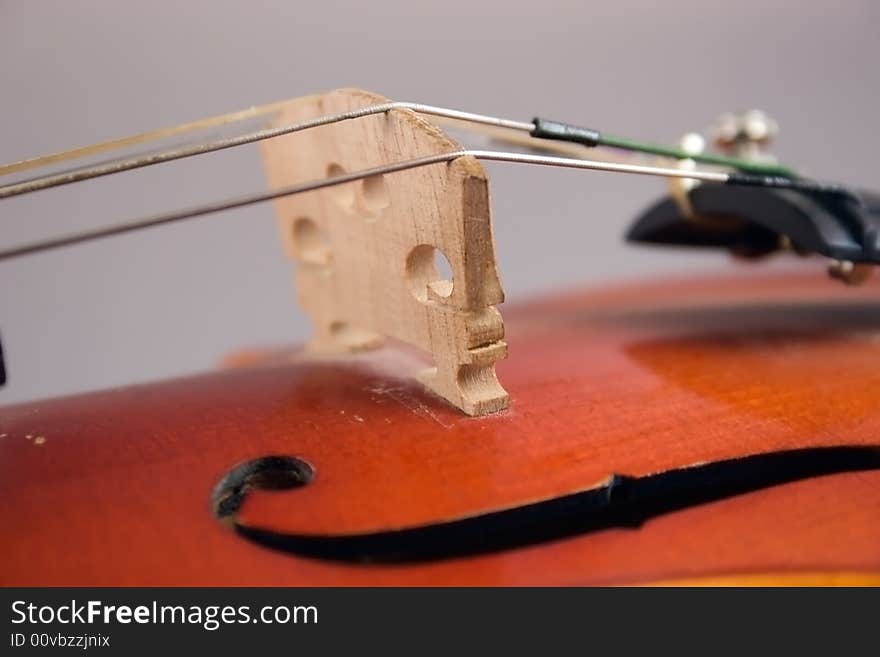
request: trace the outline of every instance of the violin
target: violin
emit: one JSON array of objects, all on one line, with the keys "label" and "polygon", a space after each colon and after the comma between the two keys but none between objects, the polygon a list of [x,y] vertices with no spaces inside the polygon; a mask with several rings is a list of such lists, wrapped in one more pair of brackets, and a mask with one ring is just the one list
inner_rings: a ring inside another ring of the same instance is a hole
[{"label": "violin", "polygon": [[[0,167],[0,199],[250,143],[261,144],[270,190],[6,249],[0,259],[17,258],[265,201],[275,202],[282,243],[294,269],[298,299],[316,328],[307,346],[241,349],[212,373],[0,407],[0,487],[5,533],[0,581],[4,586],[467,585],[880,585],[880,312],[878,283],[868,275],[879,260],[880,196],[802,177],[763,152],[775,126],[762,114],[723,118],[715,152],[692,134],[677,147],[647,144],[555,120],[516,121],[389,99],[348,88]],[[506,306],[493,241],[486,160],[663,177],[670,191],[636,219],[627,237],[634,242],[726,249],[749,264],[737,273],[639,282],[551,295]],[[478,150],[461,147],[445,130],[480,131],[519,150]],[[811,258],[793,270],[768,273],[759,262],[772,253]],[[258,131],[241,132],[241,120],[266,121]],[[195,138],[217,128],[239,130],[219,138]]]}]

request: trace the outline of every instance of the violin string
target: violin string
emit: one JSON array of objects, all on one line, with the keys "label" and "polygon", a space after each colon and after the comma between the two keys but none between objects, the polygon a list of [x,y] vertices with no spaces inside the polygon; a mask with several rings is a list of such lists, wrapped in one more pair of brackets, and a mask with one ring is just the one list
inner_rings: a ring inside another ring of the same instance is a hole
[{"label": "violin string", "polygon": [[162,128],[124,137],[96,143],[81,147],[0,165],[0,176],[27,170],[41,168],[61,162],[78,159],[141,144],[162,140],[197,131],[218,128],[231,124],[254,119],[278,112],[292,101],[286,100],[247,108],[243,110],[205,118],[169,127]]},{"label": "violin string", "polygon": [[[0,199],[7,198],[131,170],[218,151],[315,128],[397,110],[406,110],[488,128],[496,128],[527,133],[535,139],[565,141],[588,147],[604,146],[680,159],[685,158],[708,164],[727,166],[751,173],[792,177],[793,173],[784,167],[710,154],[690,154],[678,149],[625,139],[572,125],[538,118],[525,122],[413,102],[396,101],[378,104],[282,126],[264,129],[235,136],[102,162],[0,186]],[[247,117],[259,116],[284,104],[279,103],[229,115],[211,118],[171,128],[95,145],[91,151],[86,147],[0,167],[0,175],[13,171],[75,158],[124,146],[161,138],[234,121],[236,116]]]},{"label": "violin string", "polygon": [[654,176],[692,179],[715,183],[790,188],[811,192],[846,193],[842,188],[806,180],[723,172],[692,170],[580,159],[489,150],[459,150],[397,162],[327,178],[279,188],[274,190],[238,196],[189,208],[144,217],[108,227],[84,231],[57,238],[42,240],[0,251],[0,261],[8,259],[183,220],[356,181],[374,176],[383,175],[440,163],[446,163],[467,156],[482,160]]},{"label": "violin string", "polygon": [[442,117],[454,120],[513,130],[529,132],[535,128],[534,124],[418,103],[395,101],[360,108],[336,114],[326,115],[317,118],[188,146],[113,161],[34,178],[26,181],[0,186],[0,199],[7,198],[135,169],[218,151],[315,128],[397,110],[410,110],[416,113]]}]

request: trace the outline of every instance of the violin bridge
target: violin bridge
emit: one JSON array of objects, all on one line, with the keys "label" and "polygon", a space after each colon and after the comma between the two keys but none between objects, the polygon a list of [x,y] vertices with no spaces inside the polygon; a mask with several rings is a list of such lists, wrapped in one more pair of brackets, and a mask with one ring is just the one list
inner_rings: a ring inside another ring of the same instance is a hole
[{"label": "violin bridge", "polygon": [[[429,352],[435,364],[417,377],[423,384],[468,414],[478,416],[506,409],[510,398],[496,378],[495,362],[507,355],[503,321],[496,307],[504,297],[496,266],[486,173],[476,159],[464,156],[451,162],[371,177],[305,194],[279,198],[275,203],[285,252],[296,264],[295,280],[301,305],[312,320],[315,333],[308,347],[317,352],[353,352],[378,347],[387,336]],[[461,146],[411,110],[397,110],[282,136],[261,143],[269,183],[274,187],[338,175],[428,155],[461,150]],[[290,101],[277,118],[278,124],[291,123],[389,101],[381,96],[358,90],[346,89]],[[444,257],[449,273],[440,273]]]}]

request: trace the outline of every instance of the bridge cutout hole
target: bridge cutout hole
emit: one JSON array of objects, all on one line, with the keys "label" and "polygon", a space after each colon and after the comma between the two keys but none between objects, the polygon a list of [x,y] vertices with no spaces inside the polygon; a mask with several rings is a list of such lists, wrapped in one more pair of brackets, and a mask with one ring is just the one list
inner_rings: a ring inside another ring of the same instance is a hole
[{"label": "bridge cutout hole", "polygon": [[378,174],[365,178],[362,182],[362,201],[365,211],[373,215],[381,214],[390,204],[390,199],[384,175]]},{"label": "bridge cutout hole", "polygon": [[364,351],[376,348],[382,344],[382,336],[372,331],[357,326],[345,321],[335,321],[330,324],[329,329],[331,335],[348,349],[354,351]]},{"label": "bridge cutout hole", "polygon": [[294,250],[297,256],[305,263],[316,265],[325,265],[330,262],[332,254],[327,236],[321,227],[312,220],[306,217],[299,217],[293,222],[292,231]]},{"label": "bridge cutout hole", "polygon": [[416,247],[411,251],[407,259],[406,268],[407,277],[411,291],[417,300],[425,303],[432,299],[429,291],[441,298],[449,298],[452,294],[454,287],[454,278],[451,265],[443,252],[431,245],[424,244]]},{"label": "bridge cutout hole", "polygon": [[[353,182],[349,182],[332,186],[328,190],[338,205],[344,210],[349,213],[353,212],[355,207],[356,189]],[[332,163],[327,166],[326,174],[327,178],[331,178],[341,176],[347,173],[345,169],[340,165],[336,163]]]}]

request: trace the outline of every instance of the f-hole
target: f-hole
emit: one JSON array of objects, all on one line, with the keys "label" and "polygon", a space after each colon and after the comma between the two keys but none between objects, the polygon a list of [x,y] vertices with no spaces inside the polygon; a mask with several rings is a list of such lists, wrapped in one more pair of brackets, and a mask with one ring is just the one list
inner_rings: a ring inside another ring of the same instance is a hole
[{"label": "f-hole", "polygon": [[295,457],[274,455],[259,458],[239,464],[232,469],[215,487],[211,497],[212,509],[217,519],[234,524],[236,516],[248,493],[253,490],[289,490],[304,486],[311,482],[314,477],[314,468],[304,460]]}]

